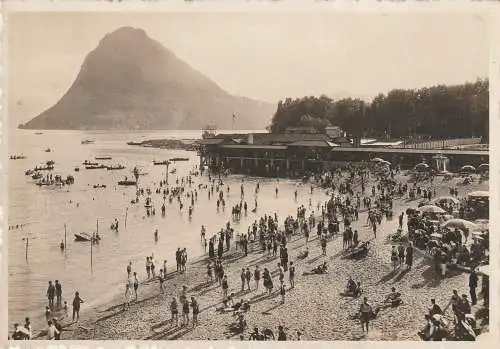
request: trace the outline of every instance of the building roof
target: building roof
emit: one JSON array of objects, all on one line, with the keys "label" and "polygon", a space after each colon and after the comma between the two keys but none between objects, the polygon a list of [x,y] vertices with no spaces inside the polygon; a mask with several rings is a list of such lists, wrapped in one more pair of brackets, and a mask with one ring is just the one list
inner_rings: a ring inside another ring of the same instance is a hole
[{"label": "building roof", "polygon": [[221,146],[222,148],[231,149],[259,149],[280,150],[286,150],[288,147],[284,145],[259,145],[251,144],[253,145],[247,144],[226,144]]},{"label": "building roof", "polygon": [[309,134],[303,133],[291,134],[275,134],[270,133],[266,134],[254,134],[253,139],[253,144],[269,144],[284,145],[293,143],[301,141],[326,141],[331,140],[329,136],[325,134]]},{"label": "building roof", "polygon": [[217,145],[222,143],[227,139],[223,138],[219,138],[213,137],[215,138],[209,138],[200,140],[199,143],[199,144],[204,145]]},{"label": "building roof", "polygon": [[309,147],[321,147],[330,148],[331,146],[327,140],[301,140],[299,141],[293,142],[288,145],[290,146]]}]

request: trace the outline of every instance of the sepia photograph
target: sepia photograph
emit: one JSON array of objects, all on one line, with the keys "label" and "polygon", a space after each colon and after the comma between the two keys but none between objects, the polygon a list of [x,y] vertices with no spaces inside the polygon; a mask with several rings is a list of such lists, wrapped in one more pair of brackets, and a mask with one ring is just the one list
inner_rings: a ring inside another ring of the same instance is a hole
[{"label": "sepia photograph", "polygon": [[489,320],[489,205],[489,121],[490,17],[483,13],[449,12],[219,12],[11,12],[5,14],[4,26],[7,116],[6,129],[8,205],[4,211],[8,241],[8,339],[14,340],[412,341],[478,341],[491,339]]}]

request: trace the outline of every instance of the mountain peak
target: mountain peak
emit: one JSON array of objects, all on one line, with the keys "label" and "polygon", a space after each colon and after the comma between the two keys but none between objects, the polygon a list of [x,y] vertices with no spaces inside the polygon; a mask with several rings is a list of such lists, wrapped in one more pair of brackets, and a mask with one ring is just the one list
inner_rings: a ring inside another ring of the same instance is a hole
[{"label": "mountain peak", "polygon": [[72,86],[55,105],[21,127],[26,128],[51,129],[173,129],[200,128],[208,122],[216,123],[221,128],[231,126],[231,116],[235,111],[241,116],[238,127],[243,128],[262,128],[267,124],[274,110],[272,105],[230,95],[207,77],[194,69],[157,41],[149,37],[143,29],[128,27],[121,27],[103,37],[96,48],[87,55]]}]

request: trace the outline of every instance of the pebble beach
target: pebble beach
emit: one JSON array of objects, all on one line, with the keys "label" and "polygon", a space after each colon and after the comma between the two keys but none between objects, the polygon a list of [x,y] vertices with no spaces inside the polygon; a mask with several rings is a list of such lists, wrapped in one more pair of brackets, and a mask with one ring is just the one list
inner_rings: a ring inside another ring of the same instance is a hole
[{"label": "pebble beach", "polygon": [[[261,269],[267,267],[275,279],[279,257],[269,258],[261,252],[257,244],[250,245],[248,256],[232,248],[224,256],[222,261],[228,276],[230,292],[235,292],[237,300],[242,299],[250,301],[251,308],[246,317],[248,327],[244,338],[254,327],[275,329],[279,324],[286,328],[290,339],[294,339],[295,331],[301,331],[303,340],[418,340],[417,332],[425,325],[423,316],[428,311],[431,297],[444,308],[455,288],[460,294],[467,291],[468,274],[458,271],[451,271],[447,277],[442,279],[436,276],[429,258],[419,251],[415,253],[413,267],[409,270],[401,268],[394,271],[390,263],[390,242],[387,235],[395,232],[398,226],[397,215],[408,208],[417,206],[419,199],[411,201],[403,197],[394,201],[394,220],[383,220],[375,239],[367,223],[367,212],[361,211],[358,220],[353,222],[353,229],[359,230],[360,240],[370,240],[372,246],[367,256],[361,260],[341,259],[342,238],[336,237],[328,243],[326,256],[322,256],[320,244],[315,235],[309,242],[309,256],[301,260],[296,258],[305,248],[305,238],[296,234],[288,244],[289,260],[294,262],[297,272],[295,287],[291,289],[286,277],[285,282],[286,290],[285,303],[281,304],[279,293],[275,291],[271,296],[264,295],[262,283],[257,291],[252,279],[250,291],[241,291],[240,271],[242,267],[253,269],[257,263]],[[66,324],[62,339],[79,339],[98,340],[111,339],[146,340],[204,339],[208,340],[239,339],[230,329],[237,319],[231,312],[222,313],[215,311],[222,304],[222,292],[218,284],[209,282],[206,273],[207,256],[202,256],[188,264],[186,275],[181,275],[170,269],[167,274],[166,291],[161,295],[158,280],[143,281],[139,288],[138,301],[125,308],[122,297],[118,297],[107,305],[92,309],[83,309],[84,314],[80,322]],[[358,311],[361,299],[340,296],[349,276],[362,282],[363,294],[373,306],[378,305],[393,286],[401,293],[404,304],[396,309],[383,310],[372,323],[369,334],[363,334],[359,321],[352,318]],[[184,284],[188,287],[188,296],[195,296],[200,306],[199,326],[173,327],[170,322],[169,304],[172,296],[178,296]],[[476,182],[459,188],[462,194],[475,190],[488,190],[488,182]],[[301,275],[324,262],[328,263],[329,273],[321,275]],[[447,194],[450,183],[437,180],[433,185],[438,196]],[[275,191],[273,186],[267,186],[261,190]],[[265,213],[256,211],[256,218]],[[405,181],[404,175],[396,180]],[[487,324],[483,324],[483,331],[487,330]]]}]

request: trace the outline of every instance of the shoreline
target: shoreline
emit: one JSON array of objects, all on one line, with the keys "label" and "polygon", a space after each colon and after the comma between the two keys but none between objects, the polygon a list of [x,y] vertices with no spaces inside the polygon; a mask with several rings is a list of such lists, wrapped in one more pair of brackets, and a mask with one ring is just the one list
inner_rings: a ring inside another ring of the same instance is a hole
[{"label": "shoreline", "polygon": [[[418,340],[417,332],[423,325],[423,309],[427,310],[428,300],[433,297],[444,307],[453,288],[464,292],[468,276],[464,273],[456,273],[441,280],[434,280],[428,261],[417,250],[414,259],[415,268],[409,271],[399,270],[393,272],[388,261],[388,254],[391,243],[386,241],[387,235],[393,233],[398,219],[384,220],[370,255],[359,261],[339,259],[341,251],[338,235],[328,243],[328,257],[322,257],[316,236],[309,242],[310,258],[298,261],[295,256],[304,249],[305,243],[303,236],[296,234],[288,244],[290,257],[297,269],[296,287],[290,291],[287,276],[284,281],[287,288],[285,306],[278,303],[279,295],[275,292],[270,296],[262,297],[252,283],[252,292],[238,292],[240,284],[239,273],[242,267],[250,267],[251,272],[257,262],[261,268],[268,267],[275,280],[277,257],[265,259],[258,246],[249,245],[249,257],[244,257],[232,247],[223,257],[223,263],[228,274],[230,289],[236,293],[236,299],[248,299],[252,307],[246,318],[250,329],[267,327],[275,329],[279,323],[291,329],[289,335],[299,329],[304,335],[304,339],[317,340],[378,340],[382,339],[399,340]],[[67,324],[69,335],[63,334],[64,339],[188,339],[237,339],[226,330],[236,319],[230,314],[219,314],[214,311],[221,304],[222,294],[219,286],[214,283],[207,283],[206,270],[207,253],[188,263],[187,274],[183,275],[168,270],[165,295],[159,294],[159,282],[153,279],[140,284],[138,302],[131,304],[128,310],[123,309],[123,296],[116,295],[112,301],[94,309],[82,309],[83,317],[78,324]],[[372,300],[376,299],[380,289],[387,294],[387,284],[390,280],[395,286],[405,288],[405,294],[409,295],[406,290],[416,289],[416,300],[407,302],[419,310],[402,308],[402,314],[385,314],[373,322],[374,330],[367,336],[362,336],[358,321],[348,320],[348,314],[357,311],[359,299],[339,297],[348,275],[361,280],[366,294]],[[168,306],[171,296],[178,296],[183,284],[188,285],[188,296],[195,295],[200,305],[199,327],[170,327],[170,312]],[[321,264],[324,259],[329,265],[330,274],[303,277],[301,273]],[[395,201],[394,217],[402,211],[417,204],[418,200],[411,201],[399,199]],[[367,240],[366,215],[364,211],[354,225],[360,228],[360,240]],[[332,320],[330,324],[316,323],[319,316]],[[436,185],[443,191],[447,185]],[[316,305],[313,315],[310,305]],[[304,302],[304,297],[308,297],[308,302]],[[333,304],[323,303],[330,300]]]}]

